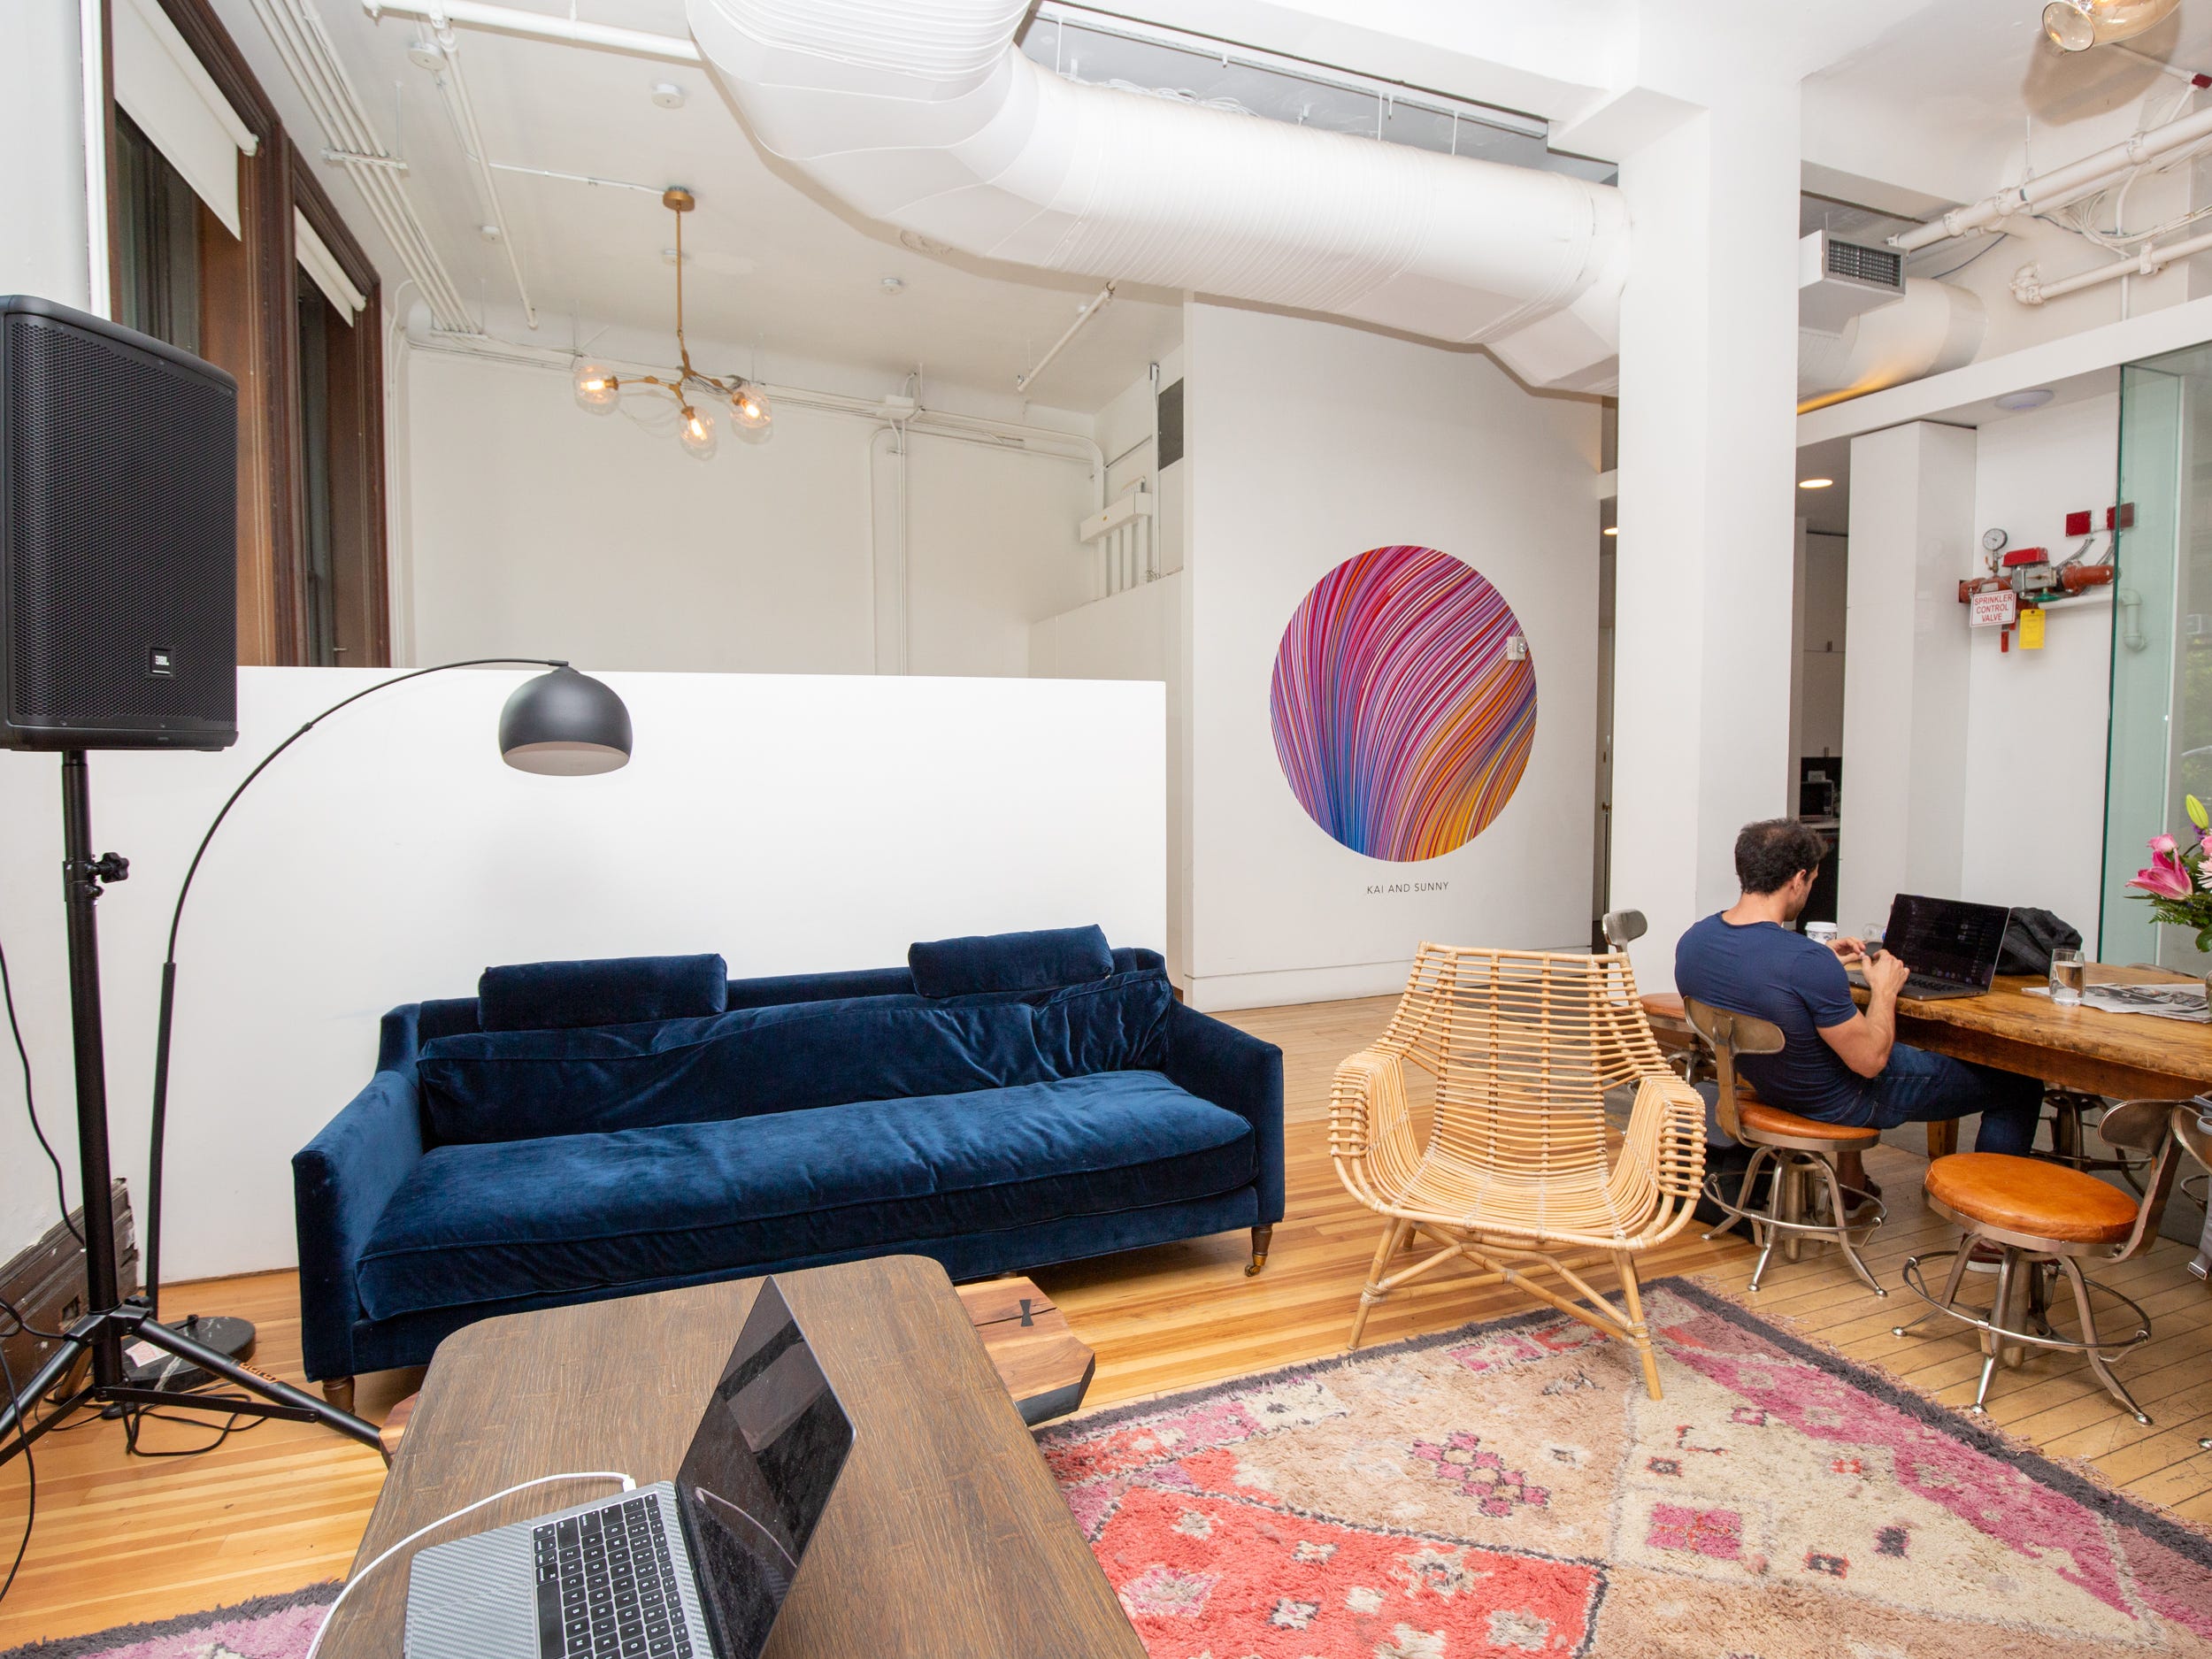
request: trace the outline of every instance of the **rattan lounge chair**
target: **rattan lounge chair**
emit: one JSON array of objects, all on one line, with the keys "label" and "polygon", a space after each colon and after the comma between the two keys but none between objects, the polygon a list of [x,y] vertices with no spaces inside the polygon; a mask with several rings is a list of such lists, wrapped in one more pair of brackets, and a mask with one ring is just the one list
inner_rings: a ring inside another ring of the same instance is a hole
[{"label": "rattan lounge chair", "polygon": [[[1448,1262],[1463,1260],[1480,1271],[1479,1283],[1508,1282],[1636,1348],[1652,1398],[1663,1395],[1635,1272],[1634,1256],[1671,1237],[1690,1220],[1702,1176],[1706,1110],[1698,1094],[1667,1068],[1641,1010],[1628,956],[1452,948],[1423,942],[1398,1009],[1382,1040],[1340,1065],[1333,1089],[1331,1151],[1350,1194],[1386,1219],[1349,1339],[1356,1348],[1370,1309],[1393,1290]],[[1417,1143],[1403,1076],[1409,1062],[1437,1078],[1436,1103],[1425,1146]],[[1624,1085],[1636,1090],[1623,1145],[1609,1162],[1604,1096]],[[1580,1274],[1609,1260],[1619,1272],[1624,1310],[1594,1289]],[[1396,1272],[1385,1271],[1394,1255],[1418,1238],[1439,1248]],[[1571,1294],[1563,1294],[1531,1280],[1532,1269],[1555,1273]]]}]

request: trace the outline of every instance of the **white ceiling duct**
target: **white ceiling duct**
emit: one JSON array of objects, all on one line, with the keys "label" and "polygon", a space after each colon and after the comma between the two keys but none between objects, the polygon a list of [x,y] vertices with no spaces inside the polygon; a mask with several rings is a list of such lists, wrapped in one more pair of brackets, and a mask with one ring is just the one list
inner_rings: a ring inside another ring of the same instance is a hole
[{"label": "white ceiling duct", "polygon": [[761,143],[865,216],[979,257],[1332,314],[1454,343],[1485,343],[1530,383],[1601,390],[1615,380],[1619,293],[1627,266],[1627,213],[1618,190],[1555,173],[1452,157],[1064,80],[1023,56],[1012,43],[1028,0],[687,0],[691,30]]},{"label": "white ceiling duct", "polygon": [[1957,368],[1973,360],[1982,342],[1986,319],[1982,300],[1973,292],[1946,281],[1908,278],[1902,298],[1854,317],[1839,334],[1802,328],[1800,332],[1799,411]]}]

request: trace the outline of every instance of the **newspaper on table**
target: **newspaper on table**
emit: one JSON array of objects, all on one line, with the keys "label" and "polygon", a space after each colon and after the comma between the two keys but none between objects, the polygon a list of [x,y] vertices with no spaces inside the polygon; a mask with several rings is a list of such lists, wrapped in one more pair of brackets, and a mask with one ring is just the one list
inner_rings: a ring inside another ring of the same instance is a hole
[{"label": "newspaper on table", "polygon": [[2212,1023],[2212,1008],[2208,1008],[2205,987],[2200,983],[2170,983],[2131,984],[2090,984],[2083,989],[2083,1004],[2106,1011],[2138,1014],[2197,1023]]}]

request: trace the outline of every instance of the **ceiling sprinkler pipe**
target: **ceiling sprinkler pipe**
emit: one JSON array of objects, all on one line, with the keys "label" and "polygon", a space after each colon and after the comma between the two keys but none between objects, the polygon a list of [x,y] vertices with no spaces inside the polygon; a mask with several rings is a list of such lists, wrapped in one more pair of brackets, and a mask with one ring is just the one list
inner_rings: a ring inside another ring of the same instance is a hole
[{"label": "ceiling sprinkler pipe", "polygon": [[2128,140],[2009,188],[1888,239],[1889,244],[1908,254],[1982,227],[1995,221],[2029,210],[2046,211],[2064,205],[2096,190],[2130,170],[2212,136],[2212,108],[2134,135]]},{"label": "ceiling sprinkler pipe", "polygon": [[2011,286],[2015,298],[2025,304],[2038,305],[2063,296],[2124,277],[2153,275],[2171,263],[2212,249],[2212,234],[2205,234],[2131,256],[2070,277],[2049,282],[2039,281],[2035,265],[2025,266],[2014,278]]},{"label": "ceiling sprinkler pipe", "polygon": [[442,4],[431,0],[363,0],[364,10],[373,20],[387,12],[396,16],[430,20],[440,14],[456,24],[541,39],[596,47],[671,61],[697,64],[703,57],[695,44],[686,39],[465,0],[448,0]]}]

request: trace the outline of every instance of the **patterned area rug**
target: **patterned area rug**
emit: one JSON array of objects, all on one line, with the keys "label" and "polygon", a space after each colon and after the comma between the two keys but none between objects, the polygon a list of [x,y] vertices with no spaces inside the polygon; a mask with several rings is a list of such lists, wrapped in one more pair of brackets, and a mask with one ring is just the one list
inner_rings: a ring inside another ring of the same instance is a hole
[{"label": "patterned area rug", "polygon": [[334,1580],[287,1594],[265,1597],[224,1609],[156,1622],[120,1627],[91,1635],[36,1643],[0,1652],[0,1659],[295,1659],[305,1653],[340,1586]]},{"label": "patterned area rug", "polygon": [[2212,1655],[2212,1540],[1875,1373],[1863,1370],[1685,1280],[1665,1279],[1646,1292],[1668,1397],[1651,1402],[1629,1351],[1563,1315],[1521,1316],[1079,1418],[1040,1434],[1047,1459],[1153,1659],[1458,1659],[1594,1654],[1607,1659],[2107,1659],[2124,1653]]}]

